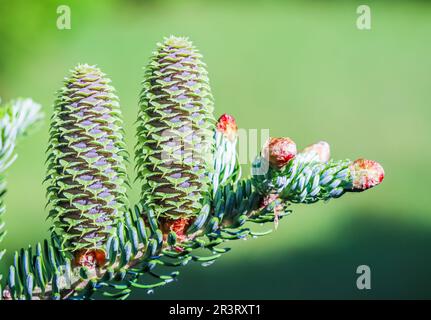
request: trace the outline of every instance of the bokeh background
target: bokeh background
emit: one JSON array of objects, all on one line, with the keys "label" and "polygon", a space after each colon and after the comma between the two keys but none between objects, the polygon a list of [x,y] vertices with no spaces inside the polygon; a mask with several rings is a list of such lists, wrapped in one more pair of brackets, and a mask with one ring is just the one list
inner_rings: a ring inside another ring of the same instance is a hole
[{"label": "bokeh background", "polygon": [[[240,128],[270,128],[271,136],[291,136],[300,147],[322,139],[331,142],[333,158],[352,158],[365,157],[381,161],[387,171],[384,183],[375,189],[361,194],[349,194],[338,200],[322,204],[295,206],[293,214],[282,220],[276,232],[264,238],[231,242],[233,250],[211,266],[190,265],[182,269],[178,281],[150,294],[139,292],[133,298],[163,299],[214,298],[236,299],[431,298],[431,224],[430,187],[431,125],[431,5],[426,1],[370,1],[373,28],[368,32],[356,29],[356,9],[363,1],[184,1],[78,0],[44,1],[0,0],[0,95],[5,101],[18,96],[31,97],[42,104],[47,116],[43,127],[18,145],[19,158],[7,174],[8,184],[6,223],[9,233],[3,245],[9,252],[0,269],[4,273],[14,250],[37,242],[47,235],[49,224],[46,220],[44,174],[45,151],[48,138],[48,123],[55,94],[70,69],[78,63],[96,64],[111,77],[121,99],[129,148],[133,151],[137,99],[144,66],[158,41],[170,34],[189,36],[205,56],[216,101],[216,117],[225,112],[235,115]],[[362,264],[370,266],[372,273],[372,289],[360,291],[356,287],[356,267]],[[64,4],[71,6],[72,30],[56,29],[57,7]],[[133,202],[138,200],[137,188],[129,193]]]}]

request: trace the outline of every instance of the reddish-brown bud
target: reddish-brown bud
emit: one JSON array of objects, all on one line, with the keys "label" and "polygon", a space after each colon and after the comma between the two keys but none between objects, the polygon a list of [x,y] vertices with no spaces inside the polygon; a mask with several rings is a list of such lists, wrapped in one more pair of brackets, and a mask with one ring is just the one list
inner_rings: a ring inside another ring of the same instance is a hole
[{"label": "reddish-brown bud", "polygon": [[352,179],[352,185],[354,190],[365,190],[373,187],[379,184],[383,181],[384,177],[384,170],[382,166],[377,162],[372,160],[362,159],[358,159],[353,162],[350,167],[350,171]]},{"label": "reddish-brown bud", "polygon": [[286,136],[285,138],[270,138],[266,143],[263,149],[262,155],[267,159],[271,165],[277,168],[281,168],[285,166],[291,160],[296,156],[297,150],[295,142]]},{"label": "reddish-brown bud", "polygon": [[324,141],[320,141],[316,143],[308,146],[300,153],[315,153],[318,157],[320,162],[325,162],[329,161],[330,157],[330,147],[328,143]]},{"label": "reddish-brown bud", "polygon": [[174,219],[165,218],[162,222],[161,228],[165,239],[166,240],[168,233],[171,231],[175,232],[177,236],[177,240],[181,242],[187,240],[187,236],[186,231],[190,224],[191,224],[191,220],[189,219],[184,218]]},{"label": "reddish-brown bud", "polygon": [[236,122],[233,116],[227,114],[223,114],[219,119],[217,123],[217,130],[222,133],[231,141],[233,141],[236,137],[238,128],[237,127]]},{"label": "reddish-brown bud", "polygon": [[82,249],[84,250],[80,250],[75,253],[75,264],[78,266],[84,266],[90,268],[100,267],[104,265],[106,261],[106,255],[104,251],[102,250],[96,249],[92,250],[88,250]]}]

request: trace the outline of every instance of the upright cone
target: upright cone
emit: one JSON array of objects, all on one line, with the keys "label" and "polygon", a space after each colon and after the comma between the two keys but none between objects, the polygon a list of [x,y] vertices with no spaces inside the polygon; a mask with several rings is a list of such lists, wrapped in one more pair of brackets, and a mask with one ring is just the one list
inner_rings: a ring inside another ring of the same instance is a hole
[{"label": "upright cone", "polygon": [[210,182],[209,175],[212,169],[212,160],[215,120],[213,116],[213,101],[206,69],[201,56],[188,39],[170,36],[159,45],[146,69],[140,101],[137,132],[138,140],[135,153],[138,175],[142,183],[142,195],[143,203],[154,211],[158,217],[171,219],[192,218],[198,214],[210,193]]},{"label": "upright cone", "polygon": [[126,200],[125,195],[125,161],[126,155],[123,139],[123,131],[118,99],[108,78],[96,67],[87,65],[78,65],[72,72],[71,76],[65,80],[64,86],[59,92],[54,108],[52,119],[48,152],[48,169],[47,178],[50,182],[48,189],[48,198],[53,207],[50,213],[56,232],[61,235],[66,249],[76,253],[103,251],[103,244],[115,230],[115,225],[124,213]]}]

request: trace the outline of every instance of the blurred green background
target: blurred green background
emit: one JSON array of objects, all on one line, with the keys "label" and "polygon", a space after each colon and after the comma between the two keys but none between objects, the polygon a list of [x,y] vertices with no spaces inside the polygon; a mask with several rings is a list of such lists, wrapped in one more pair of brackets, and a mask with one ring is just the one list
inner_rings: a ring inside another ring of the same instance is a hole
[{"label": "blurred green background", "polygon": [[[9,233],[3,245],[10,251],[0,269],[5,272],[13,250],[35,243],[47,235],[49,221],[45,221],[44,155],[48,138],[48,122],[55,94],[70,69],[78,63],[96,64],[111,77],[121,99],[129,148],[133,151],[137,98],[144,67],[157,41],[170,34],[189,36],[204,55],[216,101],[216,117],[225,112],[235,115],[240,128],[270,128],[271,136],[291,136],[300,148],[321,139],[331,142],[333,158],[352,158],[365,157],[380,161],[387,172],[382,186],[361,194],[349,194],[338,200],[309,206],[295,206],[293,214],[282,220],[276,232],[264,238],[231,242],[233,250],[209,268],[198,265],[184,267],[178,281],[149,295],[145,292],[135,293],[134,298],[164,299],[211,298],[241,299],[334,298],[431,298],[431,209],[429,197],[431,117],[431,5],[425,1],[375,1],[371,2],[372,28],[369,32],[356,29],[356,8],[363,1],[123,1],[104,0],[100,1],[42,1],[0,0],[0,95],[5,101],[18,96],[31,97],[42,104],[47,115],[44,126],[18,145],[19,158],[8,173],[7,211],[5,218]],[[372,273],[372,289],[360,291],[356,287],[356,267],[362,264],[370,265]],[[72,30],[56,29],[57,7],[63,4],[69,5],[72,12]],[[133,203],[139,198],[136,187],[130,194]]]}]

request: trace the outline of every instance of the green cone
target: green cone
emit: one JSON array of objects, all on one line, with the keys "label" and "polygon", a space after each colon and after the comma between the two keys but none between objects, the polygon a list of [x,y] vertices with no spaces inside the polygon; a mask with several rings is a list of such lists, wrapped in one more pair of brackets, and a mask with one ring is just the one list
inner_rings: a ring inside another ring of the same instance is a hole
[{"label": "green cone", "polygon": [[138,118],[136,161],[138,176],[142,183],[142,196],[143,204],[153,209],[158,216],[176,219],[182,217],[193,217],[199,213],[210,194],[210,182],[209,175],[212,169],[212,157],[214,145],[214,132],[215,120],[213,116],[213,98],[211,93],[205,64],[201,60],[201,56],[188,39],[170,36],[158,47],[146,69],[140,100],[140,110]]},{"label": "green cone", "polygon": [[64,87],[60,90],[54,108],[52,119],[48,152],[48,169],[47,178],[50,182],[48,189],[48,200],[53,207],[49,214],[54,223],[54,228],[62,237],[66,249],[72,251],[83,249],[99,249],[114,231],[116,223],[122,216],[125,210],[125,162],[126,154],[124,146],[122,123],[118,100],[108,78],[96,67],[87,65],[78,65],[72,72],[71,76],[65,80]]}]

